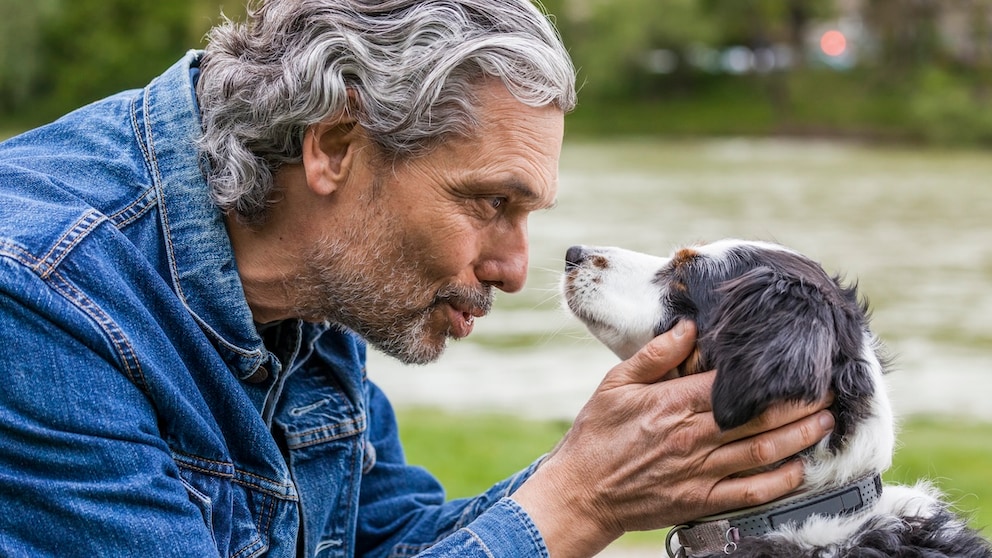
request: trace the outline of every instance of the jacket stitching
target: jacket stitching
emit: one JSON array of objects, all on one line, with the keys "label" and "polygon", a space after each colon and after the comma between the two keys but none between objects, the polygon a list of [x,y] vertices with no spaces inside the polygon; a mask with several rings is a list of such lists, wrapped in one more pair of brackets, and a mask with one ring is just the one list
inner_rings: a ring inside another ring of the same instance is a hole
[{"label": "jacket stitching", "polygon": [[150,155],[148,149],[142,136],[140,122],[138,118],[138,103],[139,99],[144,99],[144,97],[135,95],[131,101],[130,120],[137,144],[141,150],[146,167],[151,167]]},{"label": "jacket stitching", "polygon": [[53,290],[89,317],[108,338],[120,360],[119,364],[130,381],[147,394],[148,392],[147,384],[133,348],[124,335],[111,326],[115,325],[112,319],[97,305],[59,273],[52,269],[46,269],[46,274],[38,273],[44,263],[23,248],[3,242],[0,246],[0,254],[10,257],[37,273],[42,280]]},{"label": "jacket stitching", "polygon": [[113,320],[96,304],[81,291],[56,272],[51,275],[51,287],[91,318],[106,335],[114,347],[121,360],[120,364],[128,378],[145,393],[149,393],[147,382],[137,358],[136,353],[126,337],[116,328]]},{"label": "jacket stitching", "polygon": [[[338,430],[345,426],[356,421],[348,421],[341,423],[311,429],[291,436],[287,436],[287,446],[291,449],[299,449],[347,438],[361,433],[365,431],[364,424],[347,430]],[[327,432],[331,432],[330,434],[320,435]],[[288,440],[298,440],[293,443]]]},{"label": "jacket stitching", "polygon": [[269,537],[265,534],[273,516],[275,504],[273,498],[267,496],[258,515],[256,525],[256,532],[257,536],[252,539],[239,550],[232,554],[232,558],[238,558],[242,556],[257,556],[267,548],[267,541]]},{"label": "jacket stitching", "polygon": [[0,242],[0,255],[6,256],[15,260],[26,267],[37,273],[37,269],[40,265],[40,261],[31,253],[19,246],[8,242]]},{"label": "jacket stitching", "polygon": [[[89,317],[107,337],[113,346],[120,360],[120,364],[126,376],[144,392],[148,393],[147,385],[134,351],[125,336],[118,334],[116,329],[109,327],[115,323],[101,308],[56,271],[50,271],[47,276],[39,274],[39,278],[43,279],[47,285],[71,304]],[[10,257],[37,273],[41,267],[41,263],[34,255],[15,245],[4,243],[0,245],[0,254]],[[132,374],[132,369],[137,375]]]},{"label": "jacket stitching", "polygon": [[[188,308],[187,297],[179,280],[179,271],[175,257],[176,249],[172,238],[167,206],[165,199],[163,181],[159,167],[151,123],[151,87],[146,87],[143,98],[144,118],[147,130],[147,152],[142,144],[142,151],[147,154],[149,168],[158,197],[164,202],[160,204],[160,212],[166,247],[169,270],[176,293],[183,304]],[[220,343],[220,345],[244,358],[255,359],[262,359],[258,351],[246,350],[233,344],[217,333],[195,313],[191,311],[191,316]]]},{"label": "jacket stitching", "polygon": [[[284,483],[239,469],[231,463],[188,454],[173,450],[173,459],[179,467],[188,469],[211,477],[229,480],[239,485],[248,487],[283,500],[298,501],[297,497],[281,493],[275,490],[265,487],[264,482],[272,485],[290,487]],[[198,465],[197,461],[217,467],[213,469]]]},{"label": "jacket stitching", "polygon": [[126,207],[119,211],[109,216],[112,223],[118,228],[122,228],[135,221],[147,213],[155,204],[157,198],[153,188],[149,188],[138,198]]},{"label": "jacket stitching", "polygon": [[91,209],[77,220],[58,240],[46,255],[42,257],[36,270],[42,278],[46,279],[81,240],[98,225],[104,221],[107,217]]},{"label": "jacket stitching", "polygon": [[465,528],[466,533],[467,532],[471,539],[475,541],[480,549],[490,558],[495,558],[491,551],[479,535],[469,528]]}]

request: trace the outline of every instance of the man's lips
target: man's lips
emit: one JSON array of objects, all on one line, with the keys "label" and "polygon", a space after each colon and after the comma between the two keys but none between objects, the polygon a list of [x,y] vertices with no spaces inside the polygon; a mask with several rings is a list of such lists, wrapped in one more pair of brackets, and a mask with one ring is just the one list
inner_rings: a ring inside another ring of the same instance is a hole
[{"label": "man's lips", "polygon": [[459,339],[466,337],[471,333],[474,327],[474,322],[476,317],[481,317],[486,314],[485,310],[478,308],[468,308],[447,303],[447,307],[448,315],[451,326],[450,332],[452,337]]}]

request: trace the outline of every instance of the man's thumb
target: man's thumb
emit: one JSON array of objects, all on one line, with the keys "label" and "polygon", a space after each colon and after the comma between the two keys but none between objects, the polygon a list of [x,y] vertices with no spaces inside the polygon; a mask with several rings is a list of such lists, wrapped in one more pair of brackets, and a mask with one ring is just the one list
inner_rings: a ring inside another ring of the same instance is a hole
[{"label": "man's thumb", "polygon": [[609,383],[654,383],[663,379],[665,375],[674,369],[690,355],[695,347],[696,335],[695,323],[683,319],[668,331],[654,338],[631,357],[613,369],[604,382],[613,380]]}]

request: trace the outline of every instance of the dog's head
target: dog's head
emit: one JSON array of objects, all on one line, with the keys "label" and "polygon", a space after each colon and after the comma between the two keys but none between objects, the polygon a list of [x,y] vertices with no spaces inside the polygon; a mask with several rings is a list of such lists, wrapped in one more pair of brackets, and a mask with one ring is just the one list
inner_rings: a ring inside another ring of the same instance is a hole
[{"label": "dog's head", "polygon": [[717,373],[712,394],[715,420],[725,430],[746,423],[777,401],[817,401],[832,391],[835,395],[833,410],[837,423],[831,446],[836,450],[857,423],[871,413],[871,402],[881,365],[875,353],[874,338],[868,331],[866,306],[859,301],[854,287],[844,286],[812,260],[776,244],[724,239],[716,243],[680,249],[666,259],[615,248],[574,247],[568,250],[562,288],[567,306],[598,339],[622,358],[628,358],[652,338],[668,330],[680,320],[692,319],[697,325],[697,351],[678,369],[680,375],[715,369]]}]

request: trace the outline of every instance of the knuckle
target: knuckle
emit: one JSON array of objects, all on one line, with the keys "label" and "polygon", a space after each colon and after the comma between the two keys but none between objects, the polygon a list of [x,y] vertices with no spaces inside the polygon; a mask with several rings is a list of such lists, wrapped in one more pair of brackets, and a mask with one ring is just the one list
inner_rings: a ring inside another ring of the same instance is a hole
[{"label": "knuckle", "polygon": [[670,348],[663,338],[653,340],[644,346],[641,350],[642,355],[647,361],[654,362],[663,361],[669,358]]},{"label": "knuckle", "polygon": [[800,428],[800,432],[803,445],[804,448],[814,445],[818,441],[822,434],[812,425],[808,423],[804,423]]},{"label": "knuckle", "polygon": [[697,425],[693,415],[689,414],[683,407],[666,407],[670,410],[663,414],[652,415],[645,420],[641,427],[645,431],[650,430],[650,439],[654,440],[657,445],[664,447],[666,455],[685,459],[698,451],[703,444],[703,432]]},{"label": "knuckle", "polygon": [[776,452],[777,447],[774,441],[766,437],[757,437],[752,440],[749,446],[749,457],[753,465],[767,465],[773,463],[778,460]]},{"label": "knuckle", "polygon": [[745,486],[742,500],[745,506],[755,506],[765,503],[769,498],[767,492],[763,485],[756,483],[750,483]]},{"label": "knuckle", "polygon": [[696,440],[688,429],[678,429],[672,433],[669,443],[669,450],[673,456],[680,457],[688,457],[695,451],[697,444]]}]

